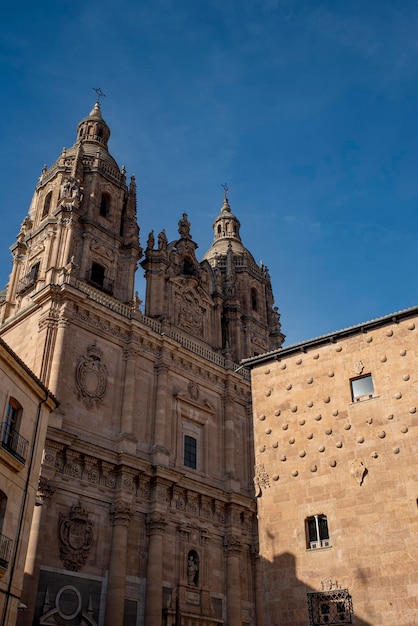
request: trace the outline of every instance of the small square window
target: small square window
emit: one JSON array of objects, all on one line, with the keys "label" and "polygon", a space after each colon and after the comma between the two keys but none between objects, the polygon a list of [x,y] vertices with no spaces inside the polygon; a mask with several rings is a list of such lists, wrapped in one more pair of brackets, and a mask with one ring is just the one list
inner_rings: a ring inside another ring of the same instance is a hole
[{"label": "small square window", "polygon": [[198,468],[197,467],[197,443],[196,439],[190,436],[185,435],[184,440],[184,466],[194,469]]},{"label": "small square window", "polygon": [[372,376],[373,375],[370,374],[357,378],[351,380],[351,386],[352,398],[353,402],[355,402],[373,397],[374,393],[374,386]]}]

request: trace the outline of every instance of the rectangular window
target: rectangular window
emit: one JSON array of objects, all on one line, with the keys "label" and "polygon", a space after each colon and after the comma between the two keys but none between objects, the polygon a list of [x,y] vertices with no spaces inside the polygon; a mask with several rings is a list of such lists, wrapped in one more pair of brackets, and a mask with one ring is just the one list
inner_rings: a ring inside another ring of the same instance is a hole
[{"label": "rectangular window", "polygon": [[331,547],[331,544],[329,534],[327,517],[321,514],[310,517],[305,520],[307,547],[307,549],[313,549]]},{"label": "rectangular window", "polygon": [[190,436],[185,435],[184,440],[184,466],[194,469],[198,468],[197,467],[197,443],[196,439]]},{"label": "rectangular window", "polygon": [[25,463],[28,443],[19,433],[22,414],[22,408],[15,398],[10,397],[4,422],[2,423],[1,434],[1,446],[16,458],[23,463]]},{"label": "rectangular window", "polygon": [[374,386],[372,377],[373,376],[370,374],[350,380],[351,385],[352,401],[355,402],[367,399],[372,398],[374,394]]}]

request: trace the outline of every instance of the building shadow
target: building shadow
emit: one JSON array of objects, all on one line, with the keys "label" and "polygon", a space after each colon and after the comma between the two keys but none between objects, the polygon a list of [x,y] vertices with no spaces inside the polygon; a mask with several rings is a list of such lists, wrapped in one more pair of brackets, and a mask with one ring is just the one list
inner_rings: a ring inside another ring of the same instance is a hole
[{"label": "building shadow", "polygon": [[270,561],[260,556],[260,562],[262,586],[262,599],[264,622],[263,626],[334,626],[338,624],[354,624],[358,626],[381,626],[361,619],[356,613],[356,600],[354,590],[350,590],[350,586],[344,578],[339,580],[336,571],[331,571],[328,576],[323,575],[323,565],[317,569],[312,568],[310,575],[313,583],[309,585],[297,577],[296,558],[293,554],[286,552]]}]

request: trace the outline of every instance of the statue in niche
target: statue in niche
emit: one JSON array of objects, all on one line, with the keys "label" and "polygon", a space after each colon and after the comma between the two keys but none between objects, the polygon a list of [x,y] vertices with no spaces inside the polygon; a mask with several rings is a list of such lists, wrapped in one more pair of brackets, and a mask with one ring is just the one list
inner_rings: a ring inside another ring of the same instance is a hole
[{"label": "statue in niche", "polygon": [[190,551],[188,556],[187,569],[187,574],[188,584],[191,586],[197,586],[198,582],[199,567],[196,553],[194,551]]}]

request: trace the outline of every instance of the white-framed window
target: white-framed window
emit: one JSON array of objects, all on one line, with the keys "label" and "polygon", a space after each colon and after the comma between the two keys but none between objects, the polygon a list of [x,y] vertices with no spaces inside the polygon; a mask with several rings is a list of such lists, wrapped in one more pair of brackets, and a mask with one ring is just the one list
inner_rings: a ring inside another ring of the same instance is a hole
[{"label": "white-framed window", "polygon": [[356,402],[368,399],[373,397],[374,393],[374,386],[373,379],[371,374],[367,374],[350,380],[351,387],[352,401]]},{"label": "white-framed window", "polygon": [[328,525],[328,521],[326,515],[322,514],[318,514],[306,518],[305,523],[306,541],[307,549],[314,549],[331,547]]}]

